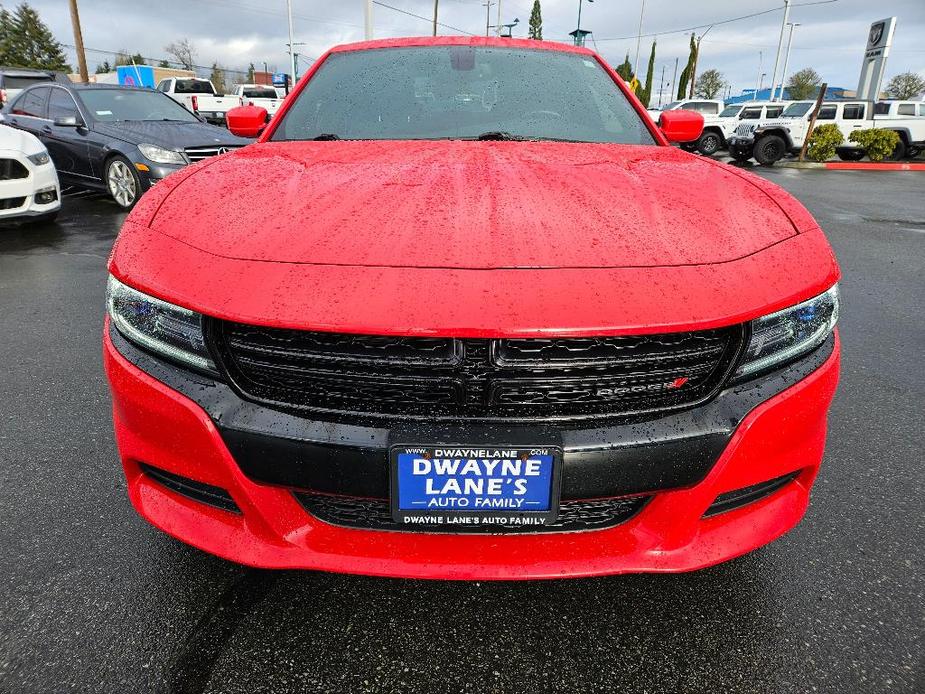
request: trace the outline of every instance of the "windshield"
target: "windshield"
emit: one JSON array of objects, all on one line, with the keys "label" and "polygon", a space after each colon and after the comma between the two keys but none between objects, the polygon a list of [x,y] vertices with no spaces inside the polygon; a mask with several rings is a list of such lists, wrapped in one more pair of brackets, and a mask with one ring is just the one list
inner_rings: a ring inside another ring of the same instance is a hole
[{"label": "windshield", "polygon": [[783,118],[799,117],[803,116],[811,110],[813,106],[813,102],[796,102],[786,108],[781,115]]},{"label": "windshield", "polygon": [[673,101],[663,106],[661,110],[666,111],[675,109],[678,105],[682,103],[681,101]]},{"label": "windshield", "polygon": [[735,117],[743,107],[740,105],[733,105],[725,108],[719,115],[720,118]]},{"label": "windshield", "polygon": [[546,50],[458,46],[440,46],[349,51],[330,55],[297,98],[274,133],[272,140],[349,139],[509,139],[540,139],[641,144],[654,144],[654,139],[623,93],[595,59],[586,55]]},{"label": "windshield", "polygon": [[276,99],[278,98],[275,89],[269,88],[245,88],[241,91],[244,98],[263,98]]},{"label": "windshield", "polygon": [[175,81],[174,93],[181,94],[205,94],[214,95],[215,93],[211,83],[207,80],[187,79],[181,79]]},{"label": "windshield", "polygon": [[3,87],[7,89],[23,89],[34,84],[41,82],[51,82],[54,78],[50,75],[38,75],[25,77],[8,75],[2,75],[0,78]]},{"label": "windshield", "polygon": [[124,121],[166,121],[199,122],[195,116],[168,96],[160,92],[117,89],[88,89],[75,91],[78,97],[94,119],[105,122]]}]

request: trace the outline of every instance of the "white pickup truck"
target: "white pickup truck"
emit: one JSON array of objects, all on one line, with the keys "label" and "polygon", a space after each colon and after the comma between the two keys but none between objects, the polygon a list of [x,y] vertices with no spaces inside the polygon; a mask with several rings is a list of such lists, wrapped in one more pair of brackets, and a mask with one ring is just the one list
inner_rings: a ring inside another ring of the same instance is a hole
[{"label": "white pickup truck", "polygon": [[274,115],[282,104],[283,100],[278,94],[275,88],[271,86],[252,84],[241,84],[236,87],[233,94],[242,100],[243,105],[252,105],[266,109],[270,118]]},{"label": "white pickup truck", "polygon": [[172,77],[160,81],[156,90],[163,92],[195,114],[200,116],[210,123],[224,125],[227,111],[242,105],[242,99],[237,96],[218,95],[210,80],[194,78],[176,78]]},{"label": "white pickup truck", "polygon": [[[916,156],[925,145],[925,115],[918,102],[878,102],[874,104],[862,101],[846,101],[842,102],[825,102],[821,105],[815,126],[831,123],[837,125],[845,139],[845,144],[837,149],[840,158],[848,160],[860,160],[865,153],[847,140],[852,130],[880,128],[896,131],[901,140],[889,159],[899,160],[909,156]],[[780,118],[759,123],[750,134],[738,131],[729,141],[730,151],[735,156],[748,150],[759,164],[771,165],[789,153],[798,153],[805,142],[815,101],[798,101],[790,104],[783,112]],[[903,113],[898,109],[903,105]]]},{"label": "white pickup truck", "polygon": [[727,106],[717,115],[705,115],[704,129],[701,136],[696,143],[696,147],[699,152],[708,156],[714,154],[719,150],[727,147],[727,141],[736,131],[737,127],[744,121],[756,124],[762,121],[780,117],[789,102],[747,101]]}]

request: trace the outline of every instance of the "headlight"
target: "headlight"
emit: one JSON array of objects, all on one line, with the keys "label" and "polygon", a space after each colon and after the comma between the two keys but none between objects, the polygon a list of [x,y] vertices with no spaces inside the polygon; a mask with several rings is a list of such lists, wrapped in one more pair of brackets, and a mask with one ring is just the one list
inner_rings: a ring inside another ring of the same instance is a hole
[{"label": "headlight", "polygon": [[138,148],[144,156],[152,162],[166,164],[186,164],[186,160],[180,152],[164,148],[150,144],[139,144]]},{"label": "headlight", "polygon": [[115,327],[124,337],[140,346],[181,364],[212,373],[218,372],[205,346],[201,314],[160,300],[128,287],[113,277],[109,275],[107,290],[107,305],[110,318]]},{"label": "headlight", "polygon": [[743,360],[735,373],[736,377],[749,376],[792,360],[807,353],[822,344],[831,333],[838,319],[839,307],[838,284],[818,296],[789,308],[755,320],[751,324],[751,336],[743,356]]},{"label": "headlight", "polygon": [[50,163],[50,158],[46,150],[36,154],[27,155],[28,159],[35,165],[40,166]]}]

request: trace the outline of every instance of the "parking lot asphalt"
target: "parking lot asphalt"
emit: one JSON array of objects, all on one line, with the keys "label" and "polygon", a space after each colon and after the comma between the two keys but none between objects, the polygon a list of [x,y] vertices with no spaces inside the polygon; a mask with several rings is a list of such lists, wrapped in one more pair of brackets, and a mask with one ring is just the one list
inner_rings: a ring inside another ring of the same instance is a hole
[{"label": "parking lot asphalt", "polygon": [[828,453],[802,525],[772,545],[730,563],[694,573],[519,583],[426,582],[245,569],[186,547],[139,519],[129,504],[115,449],[100,350],[106,258],[123,216],[112,203],[94,196],[67,198],[57,225],[0,229],[0,692],[561,692],[923,692],[925,485],[922,432],[925,414],[925,174],[755,170],[802,199],[827,231],[843,268],[843,379],[831,413]]}]

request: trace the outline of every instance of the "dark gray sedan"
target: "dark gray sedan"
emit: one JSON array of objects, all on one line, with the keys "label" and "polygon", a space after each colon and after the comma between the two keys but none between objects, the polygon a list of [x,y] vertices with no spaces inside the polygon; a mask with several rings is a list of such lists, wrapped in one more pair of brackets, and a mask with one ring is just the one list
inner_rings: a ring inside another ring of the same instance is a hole
[{"label": "dark gray sedan", "polygon": [[164,94],[148,89],[129,88],[115,85],[51,84],[34,85],[22,91],[1,111],[4,124],[33,133],[46,145],[62,184],[107,191],[122,208],[131,209],[144,191],[171,173],[188,164],[249,144],[250,140],[234,136],[225,129],[207,124]]}]

